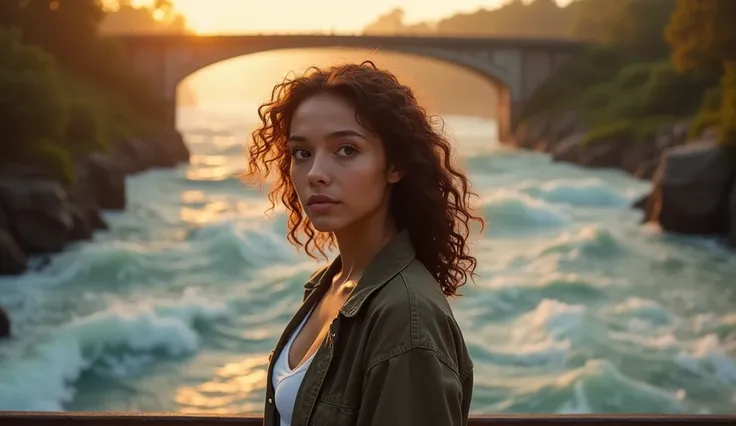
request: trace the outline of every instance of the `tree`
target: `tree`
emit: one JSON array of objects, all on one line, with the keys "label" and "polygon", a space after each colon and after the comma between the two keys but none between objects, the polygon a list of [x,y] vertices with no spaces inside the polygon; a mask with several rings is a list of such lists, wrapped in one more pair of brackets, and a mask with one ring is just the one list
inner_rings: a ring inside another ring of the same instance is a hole
[{"label": "tree", "polygon": [[3,141],[7,141],[7,145],[0,145],[0,157],[16,154],[41,140],[57,140],[63,134],[68,118],[68,108],[64,101],[61,86],[56,73],[53,58],[39,48],[22,44],[19,30],[0,29],[0,94],[0,126],[3,130]]},{"label": "tree", "polygon": [[53,58],[39,48],[22,44],[20,29],[0,29],[0,126],[3,130],[3,137],[0,141],[0,160],[28,161],[42,166],[65,181],[70,181],[73,177],[71,161],[67,153],[56,144],[62,137],[68,122],[68,106],[64,100]]},{"label": "tree", "polygon": [[675,0],[581,0],[569,6],[575,11],[575,18],[572,30],[575,35],[624,48],[634,53],[648,57],[666,57],[668,50],[668,46],[664,39],[664,31],[669,21],[676,4]]},{"label": "tree", "polygon": [[714,68],[722,70],[726,62],[736,61],[736,25],[734,21],[736,14],[736,1],[730,0],[678,0],[677,5],[666,31],[666,38],[672,50],[672,60],[678,70],[685,71],[697,68]]},{"label": "tree", "polygon": [[104,34],[151,33],[174,33],[179,34],[188,32],[185,18],[175,10],[169,1],[158,0],[149,7],[135,6],[128,0],[108,4],[105,16],[100,25],[100,31]]}]

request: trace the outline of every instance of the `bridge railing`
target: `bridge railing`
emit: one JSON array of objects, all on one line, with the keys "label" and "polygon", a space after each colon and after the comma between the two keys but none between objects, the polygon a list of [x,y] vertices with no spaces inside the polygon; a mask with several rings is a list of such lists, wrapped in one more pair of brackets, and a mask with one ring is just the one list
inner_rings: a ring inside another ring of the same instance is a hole
[{"label": "bridge railing", "polygon": [[[262,426],[262,417],[244,417],[233,415],[194,415],[131,413],[72,413],[0,412],[0,425],[7,426],[187,426],[226,426],[230,425],[247,426]],[[602,425],[631,426],[652,426],[653,424],[669,426],[700,425],[736,425],[736,415],[528,415],[521,414],[517,415],[472,415],[467,426],[541,426],[558,425],[575,426]]]}]

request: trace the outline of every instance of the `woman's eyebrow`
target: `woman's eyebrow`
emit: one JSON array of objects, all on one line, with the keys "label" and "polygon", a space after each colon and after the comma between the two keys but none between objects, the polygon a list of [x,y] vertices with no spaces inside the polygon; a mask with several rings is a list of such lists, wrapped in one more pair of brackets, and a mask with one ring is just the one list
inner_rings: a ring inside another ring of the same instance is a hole
[{"label": "woman's eyebrow", "polygon": [[[343,130],[339,130],[331,133],[326,137],[329,139],[333,139],[345,137],[358,137],[362,139],[367,139],[364,135],[354,130],[348,129]],[[288,142],[293,142],[300,143],[307,142],[308,138],[304,136],[296,134],[291,134],[288,139]]]}]

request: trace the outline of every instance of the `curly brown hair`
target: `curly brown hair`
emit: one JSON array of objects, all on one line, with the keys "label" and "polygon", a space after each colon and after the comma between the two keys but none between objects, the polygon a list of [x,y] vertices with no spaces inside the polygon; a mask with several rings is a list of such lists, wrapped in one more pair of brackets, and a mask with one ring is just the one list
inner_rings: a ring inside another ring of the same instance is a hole
[{"label": "curly brown hair", "polygon": [[[334,246],[334,235],[316,232],[303,212],[295,189],[290,180],[290,157],[287,142],[291,120],[296,109],[304,100],[318,93],[329,93],[347,99],[356,110],[356,120],[379,136],[384,145],[388,163],[403,171],[403,178],[394,185],[391,201],[391,211],[398,228],[407,230],[418,258],[436,279],[447,296],[457,295],[457,289],[475,275],[476,259],[470,255],[467,243],[471,220],[479,222],[482,230],[485,221],[471,213],[469,198],[474,194],[470,191],[468,178],[452,164],[451,143],[433,126],[427,113],[418,103],[411,89],[399,82],[395,75],[367,61],[360,64],[346,64],[323,69],[311,66],[303,76],[287,79],[274,87],[270,101],[260,106],[258,112],[262,123],[253,133],[253,143],[249,148],[247,177],[265,179],[275,167],[278,172],[276,183],[268,195],[272,209],[279,198],[288,210],[288,240],[296,246],[301,247],[313,258],[315,249],[324,256],[323,246]],[[307,235],[307,243],[302,243],[297,235],[301,231]]]}]

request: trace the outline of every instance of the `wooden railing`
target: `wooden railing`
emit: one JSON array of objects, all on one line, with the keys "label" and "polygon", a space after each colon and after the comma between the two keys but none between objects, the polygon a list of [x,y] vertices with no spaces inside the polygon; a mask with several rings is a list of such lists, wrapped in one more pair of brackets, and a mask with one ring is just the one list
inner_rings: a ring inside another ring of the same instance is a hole
[{"label": "wooden railing", "polygon": [[[142,413],[75,413],[0,412],[0,425],[5,426],[180,426],[224,426],[228,425],[249,426],[262,426],[261,417],[244,417],[232,415],[215,416],[205,415],[154,414]],[[736,425],[736,415],[527,415],[477,415],[471,417],[468,426],[504,426],[508,425],[521,426],[564,425],[568,426],[599,425],[623,426],[680,425]]]}]

